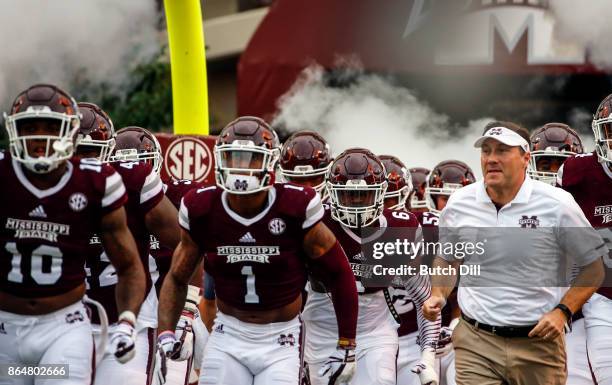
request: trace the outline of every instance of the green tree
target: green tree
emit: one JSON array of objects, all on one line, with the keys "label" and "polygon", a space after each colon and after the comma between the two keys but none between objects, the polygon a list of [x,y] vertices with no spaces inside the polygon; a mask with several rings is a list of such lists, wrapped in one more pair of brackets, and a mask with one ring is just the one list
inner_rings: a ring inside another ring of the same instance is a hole
[{"label": "green tree", "polygon": [[89,100],[101,106],[112,118],[116,129],[127,126],[140,126],[156,132],[163,131],[170,131],[173,124],[172,117],[172,94],[170,64],[157,58],[147,63],[140,64],[131,71],[128,85],[120,92],[113,92],[105,84],[76,88],[89,90],[79,96],[79,100]]}]

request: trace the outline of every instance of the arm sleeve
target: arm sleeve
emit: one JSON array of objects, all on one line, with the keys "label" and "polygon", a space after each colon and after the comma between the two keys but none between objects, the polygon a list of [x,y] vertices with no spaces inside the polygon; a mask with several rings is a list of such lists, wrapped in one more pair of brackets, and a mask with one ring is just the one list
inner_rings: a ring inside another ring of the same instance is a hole
[{"label": "arm sleeve", "polygon": [[358,298],[356,288],[355,279],[347,258],[340,244],[336,241],[335,245],[321,257],[311,260],[310,264],[313,275],[318,279],[322,281],[327,289],[331,294],[339,331],[339,337],[354,339],[356,336],[356,331],[358,308]]},{"label": "arm sleeve", "polygon": [[558,170],[556,178],[556,187],[564,188],[563,187],[563,183],[564,165],[562,164],[560,168]]},{"label": "arm sleeve", "polygon": [[106,176],[103,196],[101,202],[101,206],[103,214],[111,212],[124,205],[127,200],[127,193],[121,177],[118,173],[113,170],[113,171]]},{"label": "arm sleeve", "polygon": [[435,321],[429,321],[423,316],[422,309],[423,303],[431,296],[431,284],[428,276],[424,275],[414,275],[408,282],[406,288],[407,296],[414,302],[417,313],[420,346],[422,351],[426,350],[431,350],[435,351],[440,332],[441,322],[441,317],[440,313]]},{"label": "arm sleeve", "polygon": [[159,177],[155,171],[151,170],[146,177],[142,186],[140,193],[140,207],[142,212],[146,213],[156,206],[162,199],[164,195],[163,185]]},{"label": "arm sleeve", "polygon": [[185,230],[189,233],[191,229],[190,226],[190,222],[188,209],[186,203],[185,205],[185,201],[184,197],[181,201],[181,202],[178,214],[179,225]]},{"label": "arm sleeve", "polygon": [[304,221],[302,225],[304,232],[306,232],[317,224],[323,218],[324,210],[319,193],[315,193],[313,197],[309,202],[306,208],[304,217]]}]

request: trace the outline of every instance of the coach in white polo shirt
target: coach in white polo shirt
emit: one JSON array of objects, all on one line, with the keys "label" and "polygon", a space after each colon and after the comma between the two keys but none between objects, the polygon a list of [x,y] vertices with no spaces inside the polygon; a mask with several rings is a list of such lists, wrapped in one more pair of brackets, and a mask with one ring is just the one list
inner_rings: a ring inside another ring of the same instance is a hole
[{"label": "coach in white polo shirt", "polygon": [[[462,261],[449,254],[435,258],[434,267],[446,268],[450,265],[457,269],[462,262],[467,265],[477,262],[481,267],[481,275],[461,278],[458,291],[458,303],[463,315],[452,336],[456,357],[456,381],[458,385],[500,385],[505,384],[528,385],[564,385],[566,381],[566,365],[564,327],[599,286],[603,278],[602,256],[606,250],[603,241],[591,227],[571,195],[562,190],[529,178],[526,174],[529,157],[529,132],[512,122],[493,122],[486,127],[484,135],[475,142],[475,147],[481,148],[481,165],[484,179],[458,190],[452,194],[440,217],[441,239],[443,229],[447,228],[449,233],[465,233],[474,228],[496,228],[490,237],[482,255],[475,259]],[[432,294],[423,307],[425,317],[434,319],[441,310],[456,281],[456,276],[432,276]],[[530,287],[545,284],[548,272],[565,269],[560,255],[567,256],[581,268],[571,288],[546,283],[547,287]],[[514,277],[537,277],[526,284],[513,281]],[[527,235],[524,239],[511,236],[512,231]],[[576,228],[585,229],[582,234]]]}]

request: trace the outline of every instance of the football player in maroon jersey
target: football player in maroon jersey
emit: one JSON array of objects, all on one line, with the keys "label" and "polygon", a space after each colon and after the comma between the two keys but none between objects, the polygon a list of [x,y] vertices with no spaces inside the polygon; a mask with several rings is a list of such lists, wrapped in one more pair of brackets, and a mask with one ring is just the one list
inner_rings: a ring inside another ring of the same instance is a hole
[{"label": "football player in maroon jersey", "polygon": [[325,200],[327,195],[325,189],[325,178],[333,158],[332,158],[329,146],[326,140],[320,135],[311,131],[299,131],[290,136],[285,142],[282,147],[279,165],[280,174],[285,181],[294,183],[300,185],[312,187],[322,196],[322,200]]},{"label": "football player in maroon jersey", "polygon": [[535,130],[531,135],[531,156],[528,167],[528,175],[533,179],[541,181],[555,186],[558,170],[566,159],[574,155],[584,153],[583,145],[579,136],[572,128],[565,124],[561,123],[548,123]]},{"label": "football player in maroon jersey", "polygon": [[[414,242],[421,229],[414,215],[407,212],[384,209],[384,198],[388,182],[382,162],[367,149],[353,148],[345,151],[336,157],[331,166],[327,183],[330,204],[326,206],[324,222],[337,237],[347,255],[354,274],[353,278],[359,294],[359,307],[357,331],[357,369],[351,385],[380,384],[394,384],[396,380],[396,357],[398,346],[397,324],[394,318],[399,318],[395,312],[388,288],[391,280],[381,287],[363,286],[364,279],[371,277],[373,265],[367,262],[368,257],[363,254],[364,245],[377,239],[378,235],[368,235],[363,233],[369,226],[374,232],[378,228],[391,228],[402,231],[402,236]],[[308,364],[311,384],[316,385],[328,383],[325,373],[326,358],[333,346],[329,342],[330,335],[334,333],[335,317],[324,285],[312,277],[308,300],[302,315],[307,323],[306,360]],[[415,368],[425,383],[438,380],[433,365],[436,343],[439,332],[439,321],[432,323],[424,319],[419,312],[419,324],[424,358]],[[429,279],[425,276],[416,275],[408,280],[406,291],[408,298],[420,304],[429,296]]]},{"label": "football player in maroon jersey", "polygon": [[436,165],[429,175],[427,181],[427,185],[425,189],[425,198],[429,212],[440,213],[445,206],[451,194],[456,190],[462,187],[475,182],[475,177],[470,167],[462,161],[454,160],[443,161]]},{"label": "football player in maroon jersey", "polygon": [[[411,369],[421,361],[421,350],[417,341],[419,335],[417,313],[414,305],[403,288],[394,288],[393,295],[393,305],[400,318],[400,325],[398,329],[399,343],[399,349],[397,359],[397,383],[406,385],[420,384],[420,379]],[[385,167],[388,181],[388,186],[385,196],[385,208],[393,210],[403,210],[406,206],[407,195],[411,193],[412,189],[411,175],[399,159],[390,155],[380,155],[379,158]],[[446,311],[442,313],[442,326],[436,349],[436,356],[440,362],[436,362],[435,368],[440,379],[440,384],[450,385],[454,384],[454,370],[449,370],[454,360],[450,338],[453,329],[448,326],[451,322],[450,307],[446,307]],[[425,211],[413,212],[423,229],[423,239],[428,242],[434,242],[438,240],[437,228],[439,215],[433,212]]]},{"label": "football player in maroon jersey", "polygon": [[[558,171],[557,184],[564,189],[572,194],[592,226],[600,232],[609,249],[612,249],[612,94],[602,100],[595,113],[592,124],[595,140],[595,151],[585,154],[578,154],[566,160]],[[606,269],[606,278],[600,288],[583,306],[584,324],[586,333],[588,360],[597,384],[612,385],[612,318],[612,250],[604,261]]]},{"label": "football player in maroon jersey", "polygon": [[[116,272],[116,297],[120,323],[113,337],[112,353],[119,360],[127,361],[134,355],[133,328],[145,293],[143,268],[138,258],[137,247],[128,228],[125,209],[126,191],[120,176],[112,168],[94,159],[71,159],[81,115],[76,103],[69,94],[53,85],[37,84],[20,93],[5,118],[9,139],[10,154],[0,153],[0,174],[7,183],[0,193],[3,203],[0,213],[0,222],[5,224],[0,236],[2,258],[0,266],[0,363],[19,365],[65,364],[70,378],[60,381],[64,384],[87,384],[91,383],[93,346],[91,325],[82,301],[85,291],[85,259],[91,234],[96,231]],[[20,377],[3,379],[10,384],[25,383]]]},{"label": "football player in maroon jersey", "polygon": [[301,293],[306,281],[306,262],[313,275],[324,281],[330,289],[338,318],[338,349],[330,353],[329,375],[341,381],[348,381],[354,370],[355,331],[357,312],[357,298],[352,274],[345,255],[333,234],[321,221],[323,213],[320,197],[314,189],[288,184],[274,184],[274,172],[280,153],[280,146],[277,135],[264,120],[253,117],[241,117],[227,125],[221,132],[215,145],[216,175],[217,185],[190,191],[183,199],[179,213],[179,221],[183,229],[180,243],[173,257],[171,269],[163,284],[160,301],[158,346],[160,360],[172,354],[179,344],[174,332],[190,278],[204,253],[204,268],[214,278],[219,312],[204,354],[200,382],[210,384],[299,384],[303,342],[299,314],[302,298]]},{"label": "football player in maroon jersey", "polygon": [[[174,356],[172,361],[167,362],[167,370],[165,375],[158,370],[154,371],[153,384],[165,381],[171,384],[175,383],[179,384],[197,382],[198,374],[191,374],[192,370],[199,370],[199,365],[208,334],[207,330],[199,319],[198,305],[200,301],[200,289],[202,276],[201,271],[195,273],[189,286],[187,297],[176,332],[182,342],[180,352]],[[113,159],[121,159],[125,161],[139,161],[148,163],[158,175],[161,170],[163,157],[160,144],[153,134],[143,128],[135,126],[131,126],[122,129],[117,133],[116,144],[117,149],[113,154]],[[150,248],[149,267],[154,286],[158,296],[165,276],[169,270],[174,249],[163,244],[154,234],[150,234]],[[163,184],[163,189],[166,196],[172,204],[178,210],[182,198],[190,189],[202,187],[200,183],[188,180],[175,180]],[[195,378],[191,382],[190,377]]]},{"label": "football player in maroon jersey", "polygon": [[[161,180],[149,164],[137,161],[112,162],[111,165],[121,177],[128,193],[128,200],[126,207],[129,227],[136,240],[141,261],[146,274],[146,298],[137,317],[132,343],[135,347],[135,356],[128,364],[110,354],[105,354],[96,371],[94,382],[98,384],[121,381],[126,384],[140,385],[149,383],[148,375],[150,371],[147,367],[153,358],[153,339],[155,334],[157,310],[157,297],[152,285],[151,275],[149,269],[149,247],[151,233],[158,237],[161,244],[173,248],[179,243],[179,229],[176,220],[177,210],[164,195]],[[101,303],[105,310],[111,323],[110,334],[110,342],[113,347],[116,333],[121,327],[114,294],[116,282],[114,269],[110,264],[97,234],[92,234],[88,251],[87,264],[89,271],[87,295],[91,298]],[[119,130],[119,134],[115,135],[112,122],[106,113],[97,106],[90,103],[79,103],[79,108],[83,116],[83,124],[79,130],[77,155],[110,158],[111,150],[108,146],[113,145],[117,136],[120,143],[124,142],[121,138],[123,130]],[[94,331],[98,322],[98,318],[93,317]]]},{"label": "football player in maroon jersey", "polygon": [[424,196],[427,180],[430,170],[426,168],[420,167],[409,168],[409,170],[411,177],[413,189],[410,195],[408,200],[407,207],[408,211],[415,213],[421,211],[428,211],[427,204]]},{"label": "football player in maroon jersey", "polygon": [[402,162],[397,157],[390,155],[379,155],[379,158],[383,164],[386,170],[388,186],[384,198],[384,207],[393,210],[402,210],[406,209],[406,205],[409,197],[413,190],[412,180],[411,175]]},{"label": "football player in maroon jersey", "polygon": [[81,119],[77,139],[78,145],[76,151],[76,155],[82,158],[95,158],[104,163],[108,163],[115,147],[116,141],[116,134],[112,121],[106,112],[94,103],[79,102],[78,105],[81,115]]},{"label": "football player in maroon jersey", "polygon": [[147,130],[141,127],[135,126],[129,126],[123,128],[117,132],[118,138],[112,158],[115,161],[143,161],[151,165],[156,174],[160,174],[163,161],[161,146],[155,136]]}]

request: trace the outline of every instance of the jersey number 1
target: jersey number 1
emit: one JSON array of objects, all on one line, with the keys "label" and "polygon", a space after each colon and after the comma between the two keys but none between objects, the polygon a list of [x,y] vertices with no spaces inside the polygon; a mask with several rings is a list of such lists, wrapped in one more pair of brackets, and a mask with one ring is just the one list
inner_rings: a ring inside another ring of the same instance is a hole
[{"label": "jersey number 1", "polygon": [[247,291],[245,297],[245,303],[259,303],[259,297],[256,293],[255,288],[255,276],[253,273],[252,266],[242,266],[241,274],[247,276],[246,281],[246,287]]}]

